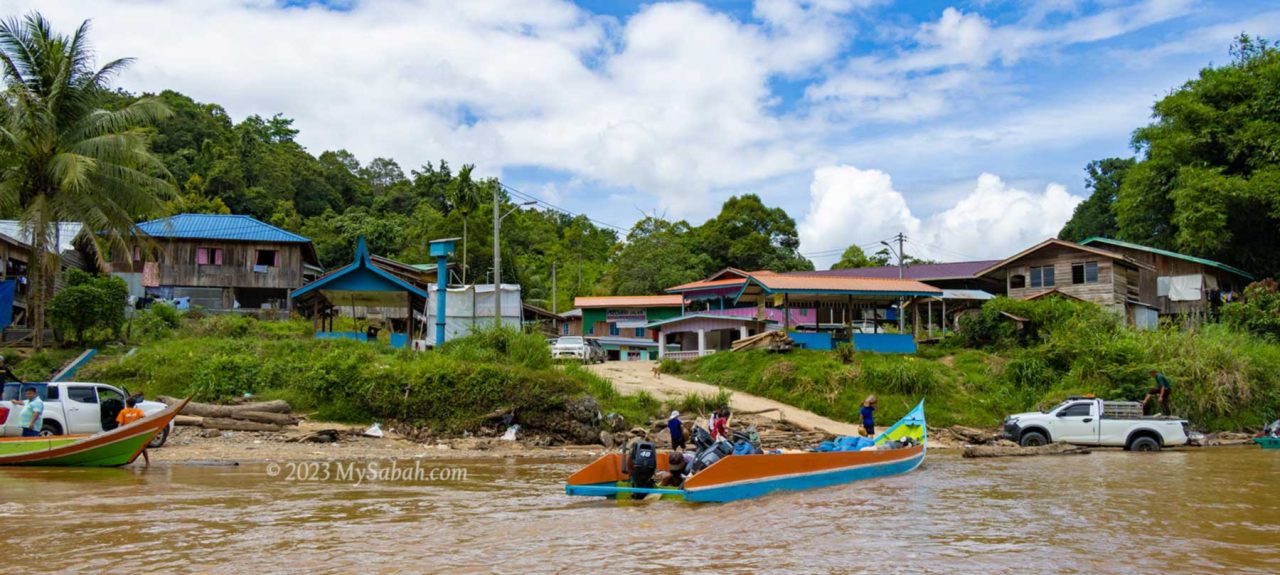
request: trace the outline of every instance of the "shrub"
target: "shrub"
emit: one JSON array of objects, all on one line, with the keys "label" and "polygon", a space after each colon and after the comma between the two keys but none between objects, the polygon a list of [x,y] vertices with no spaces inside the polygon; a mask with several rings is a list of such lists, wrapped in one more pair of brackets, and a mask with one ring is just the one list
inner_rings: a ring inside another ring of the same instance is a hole
[{"label": "shrub", "polygon": [[136,314],[131,326],[130,337],[142,341],[153,341],[168,337],[181,325],[181,319],[176,309],[172,306],[160,302]]},{"label": "shrub", "polygon": [[1224,322],[1237,329],[1266,337],[1274,341],[1280,339],[1280,290],[1275,279],[1267,279],[1248,285],[1245,290],[1241,301],[1229,303],[1223,306],[1221,312]]},{"label": "shrub", "polygon": [[95,275],[73,268],[67,271],[66,285],[50,302],[48,307],[49,319],[53,326],[68,332],[75,343],[83,343],[91,339],[102,340],[113,338],[118,339],[125,320],[125,309],[128,299],[128,287],[121,278],[102,274]]}]

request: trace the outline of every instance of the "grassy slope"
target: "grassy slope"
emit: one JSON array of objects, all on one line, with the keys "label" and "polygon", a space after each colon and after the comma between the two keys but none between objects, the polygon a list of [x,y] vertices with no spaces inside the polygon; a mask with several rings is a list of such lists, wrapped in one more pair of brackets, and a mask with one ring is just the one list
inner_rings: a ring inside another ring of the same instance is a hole
[{"label": "grassy slope", "polygon": [[861,401],[871,392],[881,396],[879,422],[892,422],[919,398],[926,398],[931,425],[996,426],[1006,414],[1046,407],[1069,395],[1092,393],[1104,398],[1140,400],[1151,383],[1149,369],[1160,369],[1174,381],[1173,409],[1204,430],[1255,429],[1280,416],[1280,345],[1211,324],[1194,333],[1170,329],[1140,333],[1117,325],[1112,317],[1072,304],[1052,303],[1030,307],[1005,301],[995,304],[995,313],[1009,305],[1021,315],[1041,318],[1046,327],[1028,342],[1006,335],[982,346],[954,339],[914,357],[798,350],[784,355],[756,352],[715,354],[681,366],[669,364],[663,369],[679,369],[686,377],[783,401],[839,420],[854,421]]},{"label": "grassy slope", "polygon": [[658,412],[659,404],[650,397],[619,397],[608,383],[581,369],[553,367],[545,341],[541,337],[509,332],[481,334],[453,342],[433,354],[402,351],[351,341],[311,339],[308,324],[297,322],[262,322],[238,316],[215,316],[185,323],[177,332],[156,335],[131,355],[94,362],[83,370],[80,378],[122,385],[149,395],[194,396],[197,400],[217,402],[247,393],[288,400],[299,410],[314,411],[318,419],[341,421],[399,420],[441,431],[471,430],[482,424],[484,416],[499,408],[515,408],[523,421],[548,416],[560,410],[567,400],[589,394],[596,396],[604,410],[622,413],[629,421],[643,421]]}]

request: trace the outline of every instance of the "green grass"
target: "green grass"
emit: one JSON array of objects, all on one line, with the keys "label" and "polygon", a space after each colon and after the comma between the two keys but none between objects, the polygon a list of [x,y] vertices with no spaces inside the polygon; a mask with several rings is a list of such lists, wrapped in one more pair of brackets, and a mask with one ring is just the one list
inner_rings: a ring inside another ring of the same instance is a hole
[{"label": "green grass", "polygon": [[392,420],[442,432],[474,431],[494,410],[513,409],[521,422],[537,422],[562,411],[567,401],[589,394],[598,398],[602,411],[622,414],[630,422],[643,422],[659,413],[660,403],[650,396],[620,396],[607,381],[577,367],[562,369],[552,366],[549,350],[541,336],[509,331],[489,331],[452,341],[436,352],[422,353],[345,340],[312,340],[306,322],[268,322],[240,316],[210,316],[186,322],[175,334],[143,345],[132,355],[93,362],[83,370],[83,378],[125,386],[148,395],[192,396],[198,401],[221,402],[246,394],[287,400],[298,410],[313,412],[316,419],[347,422]]},{"label": "green grass", "polygon": [[[987,307],[966,340],[955,336],[914,356],[797,350],[783,355],[758,351],[716,354],[668,368],[688,378],[775,399],[842,421],[855,421],[860,403],[872,392],[880,397],[878,421],[888,423],[900,417],[918,400],[925,397],[932,425],[995,426],[1006,414],[1047,407],[1072,394],[1091,394],[1110,399],[1140,400],[1153,383],[1148,371],[1158,368],[1174,381],[1173,409],[1199,428],[1215,431],[1256,429],[1280,416],[1280,344],[1219,325],[1206,325],[1193,332],[1168,328],[1151,331],[1134,331],[1097,306],[1069,301],[1021,302],[999,298]],[[1032,334],[1015,332],[997,316],[1003,308],[1039,323]]]}]

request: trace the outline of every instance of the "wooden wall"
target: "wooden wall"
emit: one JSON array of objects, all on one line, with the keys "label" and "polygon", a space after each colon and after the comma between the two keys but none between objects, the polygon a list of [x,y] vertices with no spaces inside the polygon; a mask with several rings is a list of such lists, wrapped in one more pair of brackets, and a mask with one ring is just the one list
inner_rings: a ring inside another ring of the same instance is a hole
[{"label": "wooden wall", "polygon": [[[1108,306],[1125,303],[1129,299],[1140,299],[1141,281],[1139,270],[1122,264],[1118,265],[1112,259],[1085,252],[1052,246],[1028,256],[1005,268],[1008,285],[1012,285],[1012,277],[1019,274],[1025,278],[1025,288],[1008,287],[1008,295],[1014,298],[1025,299],[1054,290],[1088,301]],[[1098,281],[1092,283],[1072,284],[1072,264],[1096,262],[1098,266]],[[1054,268],[1055,282],[1053,286],[1031,288],[1030,267],[1050,266]],[[1151,289],[1154,294],[1154,284]]]},{"label": "wooden wall", "polygon": [[[159,266],[159,286],[215,287],[294,289],[303,286],[303,243],[270,243],[157,239],[159,252],[151,255],[144,251],[143,260],[157,261]],[[277,250],[279,254],[279,266],[267,267],[265,272],[253,271],[257,250]],[[196,264],[196,248],[219,248],[223,250],[222,265]],[[142,263],[129,261],[131,254],[113,254],[110,268],[114,271],[143,271]]]},{"label": "wooden wall", "polygon": [[1103,248],[1124,255],[1134,260],[1155,267],[1155,272],[1143,270],[1143,277],[1141,285],[1142,301],[1157,305],[1162,314],[1207,312],[1209,292],[1206,281],[1201,301],[1171,301],[1166,297],[1157,296],[1156,285],[1156,278],[1186,275],[1201,275],[1214,278],[1221,290],[1242,291],[1247,283],[1245,279],[1225,271],[1195,262],[1146,251],[1118,246],[1107,245]]}]

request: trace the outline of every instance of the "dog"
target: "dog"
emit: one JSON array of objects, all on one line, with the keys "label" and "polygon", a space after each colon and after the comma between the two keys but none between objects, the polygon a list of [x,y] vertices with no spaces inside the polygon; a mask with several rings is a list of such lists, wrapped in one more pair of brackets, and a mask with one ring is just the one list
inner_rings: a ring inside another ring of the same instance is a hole
[{"label": "dog", "polygon": [[652,369],[653,376],[657,379],[661,378],[661,363],[655,363]]}]

